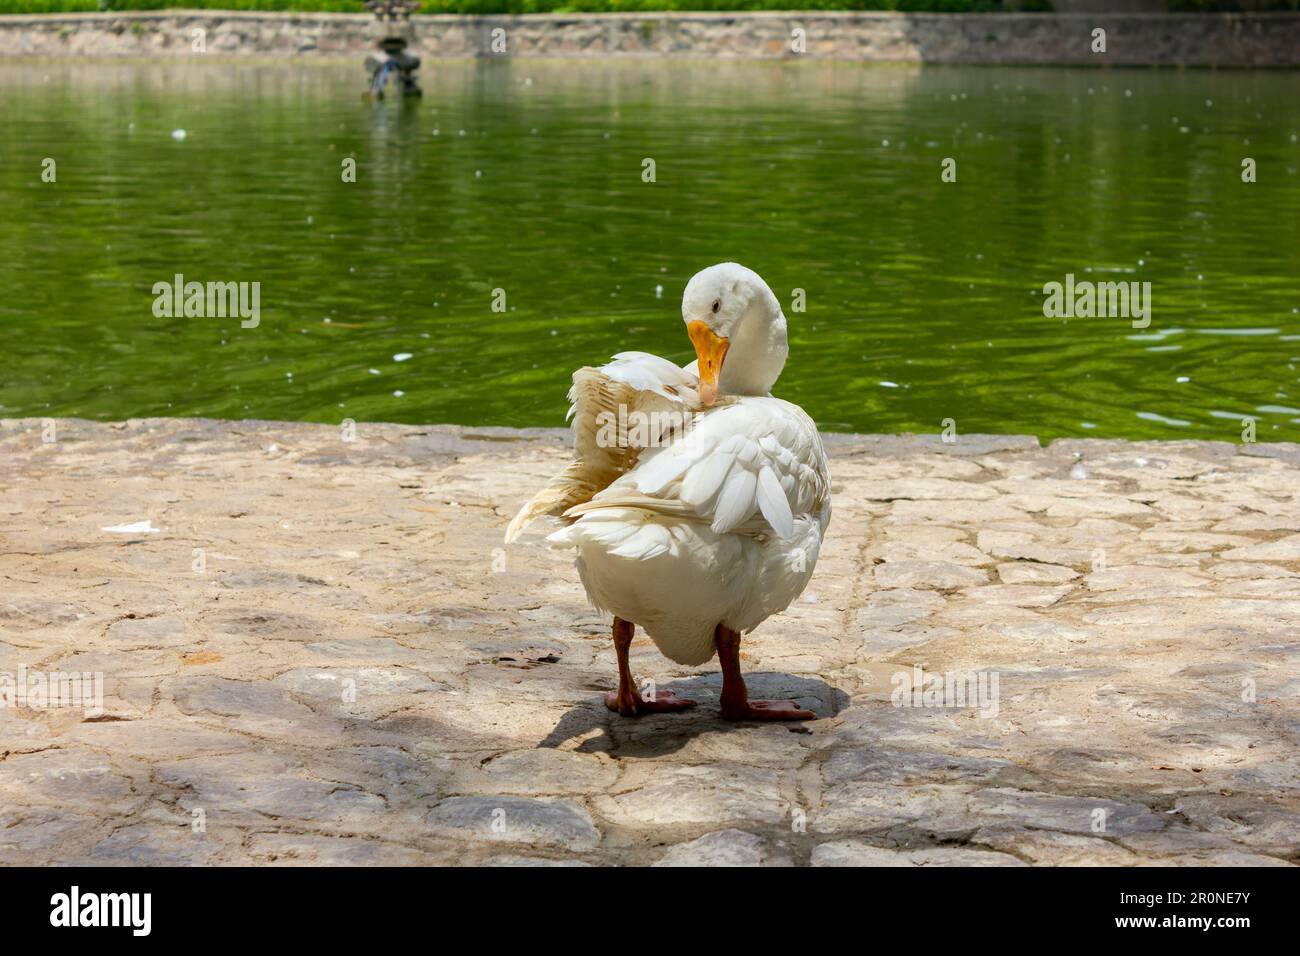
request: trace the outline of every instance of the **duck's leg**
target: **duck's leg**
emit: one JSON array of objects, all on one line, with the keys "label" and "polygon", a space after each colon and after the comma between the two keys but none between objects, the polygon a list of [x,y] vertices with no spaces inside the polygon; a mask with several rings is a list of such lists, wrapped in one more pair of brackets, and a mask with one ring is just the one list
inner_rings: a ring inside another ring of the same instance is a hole
[{"label": "duck's leg", "polygon": [[672,691],[658,691],[651,697],[644,697],[637,690],[630,671],[628,653],[635,631],[635,624],[615,617],[613,623],[613,638],[618,662],[619,676],[619,686],[617,691],[606,694],[605,700],[606,706],[624,716],[636,716],[644,713],[680,710],[695,706],[696,701],[676,698]]},{"label": "duck's leg", "polygon": [[721,695],[721,715],[724,719],[737,720],[791,720],[816,719],[816,714],[800,709],[794,700],[749,700],[747,690],[739,665],[740,633],[719,624],[714,634],[723,676],[723,685]]}]

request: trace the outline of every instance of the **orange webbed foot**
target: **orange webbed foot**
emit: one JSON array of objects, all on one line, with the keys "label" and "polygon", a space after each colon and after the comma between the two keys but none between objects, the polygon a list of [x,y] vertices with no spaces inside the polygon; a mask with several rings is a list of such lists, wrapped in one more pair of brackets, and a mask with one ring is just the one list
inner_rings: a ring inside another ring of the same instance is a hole
[{"label": "orange webbed foot", "polygon": [[741,721],[746,720],[764,721],[785,720],[809,720],[816,719],[816,713],[799,708],[795,700],[750,700],[744,703],[734,704],[723,703],[721,715],[724,719]]},{"label": "orange webbed foot", "polygon": [[605,694],[605,703],[608,708],[629,717],[648,713],[678,711],[696,706],[696,701],[676,697],[672,691],[658,691],[652,696],[644,696],[634,691],[626,695],[615,691]]}]

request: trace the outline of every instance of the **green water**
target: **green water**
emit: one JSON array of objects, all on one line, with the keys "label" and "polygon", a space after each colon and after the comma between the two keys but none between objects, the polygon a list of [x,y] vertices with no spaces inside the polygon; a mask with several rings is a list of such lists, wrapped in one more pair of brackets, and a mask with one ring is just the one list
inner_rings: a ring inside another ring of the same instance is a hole
[{"label": "green water", "polygon": [[[635,62],[426,62],[421,103],[362,101],[359,63],[0,62],[0,330],[0,417],[80,416],[105,420],[151,415],[560,426],[570,370],[628,348],[656,352],[685,364],[693,355],[679,317],[680,291],[694,270],[730,258],[755,268],[773,287],[790,317],[793,353],[776,393],[804,405],[826,430],[937,432],[948,417],[964,432],[1240,439],[1243,416],[1256,416],[1261,441],[1300,438],[1300,73],[970,68],[815,63]],[[1151,327],[1137,331],[1126,318],[1044,318],[1042,287],[1070,272],[1079,280],[1151,282]],[[244,329],[235,318],[155,318],[153,286],[179,273],[188,280],[260,282],[260,326]],[[1242,158],[1257,160],[1258,182],[1241,182]],[[357,159],[357,182],[342,182],[341,161]],[[957,182],[941,182],[943,158],[956,159]],[[43,158],[55,159],[57,182],[41,182]],[[806,312],[792,310],[793,289],[806,290]],[[655,183],[642,182],[643,159],[655,160]],[[505,289],[506,312],[493,312],[493,289]]]}]

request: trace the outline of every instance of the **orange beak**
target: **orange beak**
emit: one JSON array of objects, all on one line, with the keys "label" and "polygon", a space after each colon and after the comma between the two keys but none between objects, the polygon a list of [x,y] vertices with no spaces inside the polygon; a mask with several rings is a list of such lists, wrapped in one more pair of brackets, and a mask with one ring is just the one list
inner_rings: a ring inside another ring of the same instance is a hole
[{"label": "orange beak", "polygon": [[730,345],[729,339],[719,336],[702,321],[694,321],[687,325],[688,335],[693,343],[697,353],[701,400],[704,406],[711,406],[716,399],[718,392],[718,380],[722,364]]}]

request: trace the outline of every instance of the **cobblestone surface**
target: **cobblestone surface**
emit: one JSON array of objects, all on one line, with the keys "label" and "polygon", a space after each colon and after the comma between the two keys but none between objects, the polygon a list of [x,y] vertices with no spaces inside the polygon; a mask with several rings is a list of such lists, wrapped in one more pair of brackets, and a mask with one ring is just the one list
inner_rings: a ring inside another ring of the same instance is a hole
[{"label": "cobblestone surface", "polygon": [[[811,725],[726,724],[716,716],[717,667],[678,668],[641,637],[632,649],[637,674],[702,701],[695,711],[624,720],[601,705],[616,671],[606,623],[588,607],[568,558],[545,549],[540,525],[508,551],[499,543],[508,516],[567,457],[563,432],[360,424],[351,443],[336,426],[172,419],[103,424],[58,420],[47,444],[40,421],[0,421],[0,681],[60,671],[103,674],[103,709],[32,704],[0,707],[0,863],[178,863],[823,865],[1288,864],[1300,859],[1300,522],[1298,446],[1060,441],[1043,450],[1032,438],[831,436],[836,511],[818,571],[806,596],[747,640],[743,660],[756,694],[795,697],[822,715]],[[997,678],[995,707],[894,706],[895,674],[977,672]]]}]

